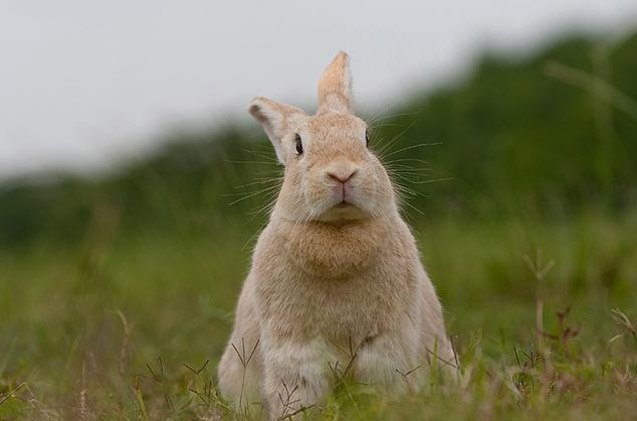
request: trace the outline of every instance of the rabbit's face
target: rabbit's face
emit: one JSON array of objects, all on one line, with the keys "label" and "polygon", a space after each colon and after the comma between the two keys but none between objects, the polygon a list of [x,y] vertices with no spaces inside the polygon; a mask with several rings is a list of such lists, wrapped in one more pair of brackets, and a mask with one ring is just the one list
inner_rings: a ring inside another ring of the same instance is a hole
[{"label": "rabbit's face", "polygon": [[286,167],[284,181],[277,208],[287,218],[296,221],[312,220],[333,221],[359,219],[379,216],[391,209],[393,202],[392,188],[386,172],[377,158],[368,147],[367,126],[361,119],[349,114],[326,113],[312,117],[308,117],[283,138],[286,158]]},{"label": "rabbit's face", "polygon": [[319,108],[316,115],[310,116],[300,109],[261,97],[254,98],[248,111],[260,122],[271,141],[279,161],[286,166],[284,181],[274,212],[280,217],[297,222],[316,220],[327,222],[379,217],[396,209],[392,187],[387,173],[374,154],[369,150],[367,142],[367,125],[352,113],[351,84],[347,54],[340,52],[322,74],[318,87],[319,99]]}]

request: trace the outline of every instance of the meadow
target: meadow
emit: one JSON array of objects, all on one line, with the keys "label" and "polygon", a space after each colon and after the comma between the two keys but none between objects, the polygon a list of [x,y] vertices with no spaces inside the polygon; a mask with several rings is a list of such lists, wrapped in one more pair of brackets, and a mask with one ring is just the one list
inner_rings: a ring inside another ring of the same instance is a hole
[{"label": "meadow", "polygon": [[[416,235],[424,261],[441,298],[461,370],[453,383],[433,376],[426,390],[394,400],[342,378],[325,406],[302,414],[313,419],[626,419],[637,412],[637,134],[636,80],[637,36],[632,35],[613,47],[582,37],[563,40],[529,58],[513,60],[486,55],[466,80],[408,100],[403,109],[373,119],[373,144],[401,187],[403,213]],[[250,264],[250,252],[282,175],[264,138],[232,124],[213,130],[178,130],[167,136],[165,148],[100,178],[88,179],[65,176],[43,182],[16,181],[0,188],[0,419],[220,419],[236,417],[217,393],[215,370],[231,329],[235,302]],[[602,63],[612,63],[612,76],[591,73],[591,50]],[[255,404],[247,418],[264,416]]]},{"label": "meadow", "polygon": [[[637,216],[609,220],[596,215],[552,224],[520,221],[468,223],[445,221],[417,227],[423,255],[443,301],[462,370],[457,388],[432,380],[431,390],[393,402],[359,385],[343,385],[331,399],[323,415],[329,419],[396,419],[537,418],[618,419],[637,410],[637,336],[634,311],[637,297],[634,285],[637,273]],[[91,234],[80,248],[65,250],[44,245],[19,256],[2,254],[3,281],[0,285],[0,315],[2,322],[1,397],[0,418],[125,419],[162,419],[215,418],[230,414],[215,390],[215,367],[230,332],[233,306],[249,262],[250,231],[237,227],[235,237],[160,235],[121,240],[103,231]],[[542,304],[542,321],[537,321],[537,304]]]}]

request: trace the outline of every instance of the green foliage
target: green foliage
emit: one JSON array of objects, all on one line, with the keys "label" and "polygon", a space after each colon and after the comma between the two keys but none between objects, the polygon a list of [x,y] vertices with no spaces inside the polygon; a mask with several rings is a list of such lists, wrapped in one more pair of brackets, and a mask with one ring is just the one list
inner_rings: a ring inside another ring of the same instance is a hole
[{"label": "green foliage", "polygon": [[[631,98],[637,98],[637,34],[613,46],[581,37],[562,41],[531,57],[514,59],[485,54],[467,79],[406,101],[404,106],[373,122],[373,147],[380,151],[401,185],[412,223],[423,219],[408,209],[416,209],[433,217],[455,213],[464,218],[482,215],[540,214],[552,216],[576,213],[592,205],[617,211],[631,207],[637,192],[637,107]],[[106,207],[116,214],[123,231],[158,230],[205,230],[216,224],[223,225],[228,218],[240,219],[249,212],[262,207],[274,192],[268,180],[281,175],[264,135],[250,135],[234,123],[222,129],[176,132],[164,140],[165,147],[147,159],[129,162],[114,174],[93,182],[62,177],[60,182],[40,185],[8,185],[0,190],[0,244],[9,248],[44,238],[64,243],[81,238],[97,209]],[[600,64],[611,69],[607,72],[599,71]]]}]

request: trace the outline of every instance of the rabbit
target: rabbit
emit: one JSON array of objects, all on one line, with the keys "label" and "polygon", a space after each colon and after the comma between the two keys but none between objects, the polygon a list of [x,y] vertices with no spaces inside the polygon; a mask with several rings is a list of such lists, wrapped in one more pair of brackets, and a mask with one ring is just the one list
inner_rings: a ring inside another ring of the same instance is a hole
[{"label": "rabbit", "polygon": [[318,85],[319,108],[315,115],[308,115],[303,110],[262,97],[255,98],[249,105],[249,112],[263,127],[284,170],[284,178],[268,224],[261,233],[254,249],[251,266],[238,301],[234,329],[218,367],[218,383],[221,394],[238,410],[245,411],[253,402],[263,402],[272,419],[294,415],[309,407],[320,405],[340,378],[345,377],[393,394],[419,389],[425,382],[433,360],[449,368],[455,365],[455,353],[446,333],[440,301],[421,262],[413,234],[400,216],[397,197],[387,172],[369,147],[366,123],[353,114],[349,56],[341,51],[323,72]]}]

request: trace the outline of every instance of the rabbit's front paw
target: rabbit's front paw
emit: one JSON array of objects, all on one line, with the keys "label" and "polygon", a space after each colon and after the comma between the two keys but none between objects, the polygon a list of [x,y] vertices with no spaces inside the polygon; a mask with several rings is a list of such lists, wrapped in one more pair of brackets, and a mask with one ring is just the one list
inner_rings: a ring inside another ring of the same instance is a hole
[{"label": "rabbit's front paw", "polygon": [[324,348],[317,340],[306,344],[285,343],[268,346],[265,356],[265,393],[269,408],[271,419],[285,418],[298,414],[322,402],[329,389],[328,377],[326,371]]}]

